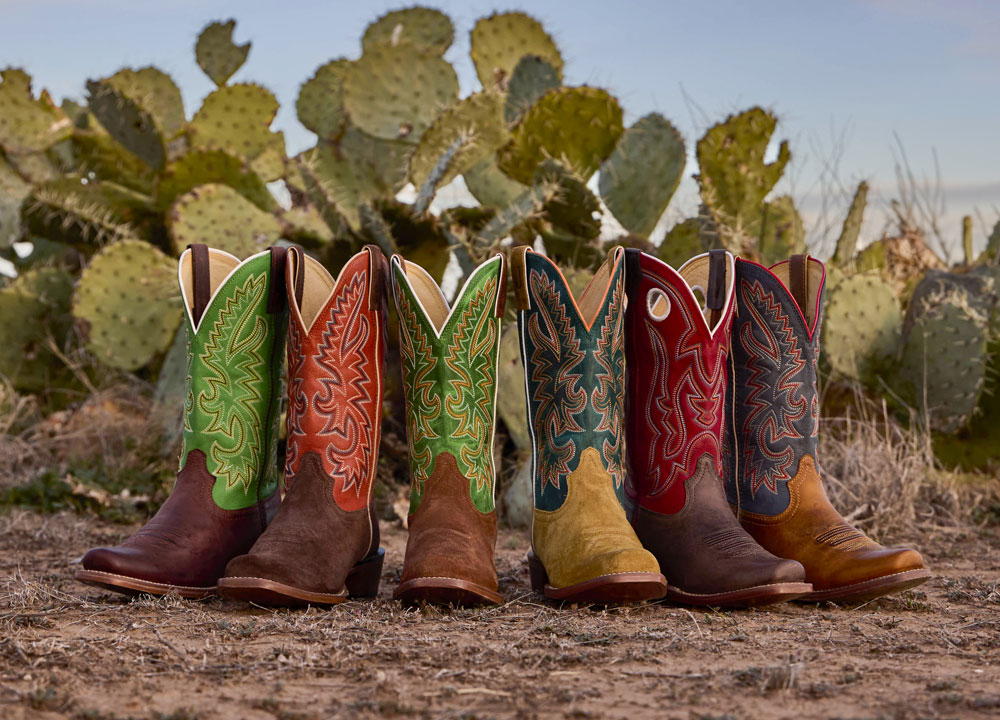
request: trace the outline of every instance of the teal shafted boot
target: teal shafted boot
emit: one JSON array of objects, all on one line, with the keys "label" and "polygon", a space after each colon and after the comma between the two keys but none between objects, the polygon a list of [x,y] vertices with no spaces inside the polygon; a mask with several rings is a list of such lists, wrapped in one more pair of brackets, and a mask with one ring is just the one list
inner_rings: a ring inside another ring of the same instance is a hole
[{"label": "teal shafted boot", "polygon": [[271,248],[241,262],[230,254],[193,244],[179,258],[179,279],[186,312],[188,343],[188,371],[180,468],[174,490],[154,518],[118,547],[92,549],[84,557],[76,579],[118,592],[161,594],[174,592],[183,597],[196,598],[213,594],[229,560],[248,551],[278,508],[276,453],[278,404],[287,312],[285,293],[285,249]]}]

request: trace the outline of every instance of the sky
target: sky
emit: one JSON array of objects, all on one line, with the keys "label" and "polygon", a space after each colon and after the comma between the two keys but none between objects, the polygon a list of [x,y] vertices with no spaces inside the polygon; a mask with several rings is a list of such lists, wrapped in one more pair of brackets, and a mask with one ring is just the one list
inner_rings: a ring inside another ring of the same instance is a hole
[{"label": "sky", "polygon": [[[505,3],[501,0],[445,0],[425,3],[449,13],[456,25],[456,41],[445,57],[456,65],[463,95],[479,88],[468,53],[468,33],[477,18],[497,10],[523,10],[537,17],[555,39],[565,59],[564,83],[600,85],[619,97],[629,123],[649,112],[661,112],[680,130],[690,150],[687,177],[667,213],[664,226],[693,212],[697,204],[693,145],[707,127],[744,108],[761,104],[780,118],[775,140],[789,139],[794,159],[776,191],[792,193],[815,240],[832,240],[856,182],[866,178],[874,189],[865,233],[871,241],[885,226],[890,199],[899,196],[896,169],[903,156],[940,217],[941,233],[950,244],[958,241],[961,215],[973,214],[977,245],[982,245],[1000,212],[1000,2],[992,0],[705,0],[686,2],[635,0]],[[295,119],[294,106],[300,84],[330,58],[359,56],[363,28],[381,14],[404,4],[382,0],[160,0],[0,0],[0,66],[21,66],[33,75],[35,89],[47,87],[54,97],[83,97],[86,79],[108,76],[119,68],[155,65],[172,75],[182,91],[190,117],[213,86],[194,62],[193,45],[200,29],[211,20],[237,19],[236,42],[253,41],[248,61],[231,81],[256,81],[272,89],[283,106],[273,127],[284,130],[291,155],[316,141]]]}]

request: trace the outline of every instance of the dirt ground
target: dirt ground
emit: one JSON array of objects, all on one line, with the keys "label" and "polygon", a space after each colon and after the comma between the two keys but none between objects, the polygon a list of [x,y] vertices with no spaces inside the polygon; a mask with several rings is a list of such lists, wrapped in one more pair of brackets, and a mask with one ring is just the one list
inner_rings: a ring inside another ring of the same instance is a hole
[{"label": "dirt ground", "polygon": [[331,610],[271,611],[216,599],[194,602],[171,598],[130,600],[74,582],[71,563],[90,546],[117,542],[132,529],[70,514],[47,516],[18,511],[0,519],[0,718],[252,718],[285,720],[334,717],[459,717],[856,718],[995,717],[1000,715],[1000,536],[995,532],[922,538],[918,543],[938,576],[913,592],[855,607],[787,605],[768,610],[725,612],[691,610],[656,604],[621,608],[555,607],[532,594],[528,586],[524,534],[505,530],[498,541],[498,566],[506,605],[486,610],[405,609],[390,599],[401,570],[405,531],[388,524],[382,528],[388,558],[378,601],[352,601]]}]

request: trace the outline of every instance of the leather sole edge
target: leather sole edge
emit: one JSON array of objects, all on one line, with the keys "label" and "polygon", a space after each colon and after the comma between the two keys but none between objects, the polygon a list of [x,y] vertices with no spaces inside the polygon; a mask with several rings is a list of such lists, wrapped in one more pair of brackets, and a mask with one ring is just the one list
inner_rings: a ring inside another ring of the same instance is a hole
[{"label": "leather sole edge", "polygon": [[679,604],[702,607],[729,607],[733,608],[750,607],[759,607],[792,601],[800,598],[812,591],[812,584],[803,582],[789,582],[754,586],[726,592],[706,594],[691,593],[672,586],[668,587],[664,600]]},{"label": "leather sole edge", "polygon": [[918,568],[910,570],[870,579],[859,583],[811,592],[798,599],[802,602],[859,602],[866,601],[912,588],[924,583],[934,575],[928,568]]},{"label": "leather sole edge", "polygon": [[102,571],[82,569],[75,572],[74,576],[76,580],[85,584],[128,595],[146,594],[160,596],[172,593],[186,599],[201,599],[216,595],[216,586],[201,587],[183,586],[160,583]]},{"label": "leather sole edge", "polygon": [[411,579],[400,584],[393,592],[393,599],[412,604],[423,602],[444,605],[470,606],[486,604],[502,604],[504,600],[502,595],[485,587],[472,582],[456,578],[440,577],[425,577]]},{"label": "leather sole edge", "polygon": [[270,606],[278,606],[333,605],[342,603],[349,598],[346,586],[340,594],[320,593],[298,588],[264,578],[254,577],[225,577],[218,580],[218,593],[226,599],[235,600]]}]

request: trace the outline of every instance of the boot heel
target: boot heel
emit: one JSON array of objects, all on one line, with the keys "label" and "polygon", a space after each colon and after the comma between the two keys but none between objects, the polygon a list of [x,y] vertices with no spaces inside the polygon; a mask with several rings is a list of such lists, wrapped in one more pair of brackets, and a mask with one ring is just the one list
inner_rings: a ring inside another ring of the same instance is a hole
[{"label": "boot heel", "polygon": [[353,598],[372,598],[377,596],[381,577],[385,553],[384,548],[379,548],[376,554],[361,561],[352,568],[344,582],[349,596]]},{"label": "boot heel", "polygon": [[548,583],[548,578],[547,573],[542,562],[533,552],[529,552],[527,556],[531,586],[533,591],[539,594],[544,595],[545,588]]}]

